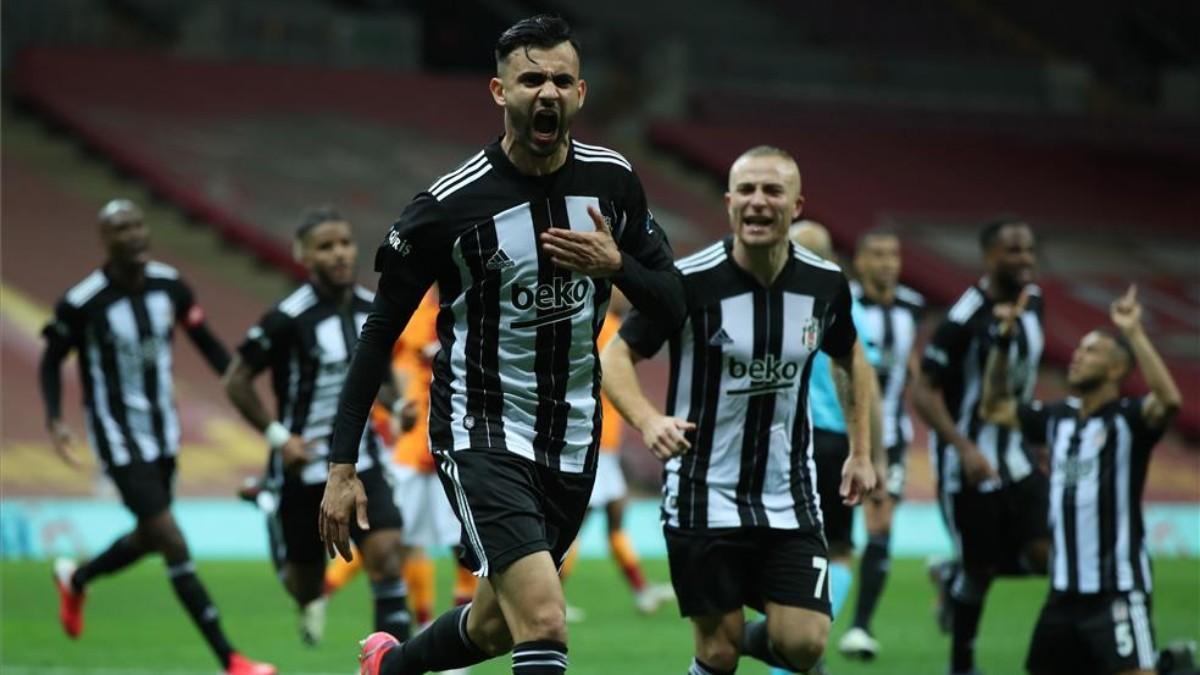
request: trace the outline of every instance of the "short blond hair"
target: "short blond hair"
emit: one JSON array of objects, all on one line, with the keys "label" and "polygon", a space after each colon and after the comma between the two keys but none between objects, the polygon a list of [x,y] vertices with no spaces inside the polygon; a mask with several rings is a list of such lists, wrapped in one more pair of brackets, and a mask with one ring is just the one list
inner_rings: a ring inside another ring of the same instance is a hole
[{"label": "short blond hair", "polygon": [[802,186],[803,180],[798,164],[793,156],[784,149],[774,146],[764,144],[752,147],[739,155],[730,166],[729,175],[729,180],[732,180],[734,167],[744,160],[760,158],[776,158],[784,160],[795,169],[797,180],[797,191],[799,192]]}]

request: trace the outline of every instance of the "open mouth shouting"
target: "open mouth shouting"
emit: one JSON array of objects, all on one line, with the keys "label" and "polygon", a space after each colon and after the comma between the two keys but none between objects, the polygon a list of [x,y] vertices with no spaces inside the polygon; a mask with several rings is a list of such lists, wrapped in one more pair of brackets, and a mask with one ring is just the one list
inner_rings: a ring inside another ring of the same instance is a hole
[{"label": "open mouth shouting", "polygon": [[560,125],[560,116],[553,108],[542,108],[535,111],[532,118],[532,139],[537,145],[546,146],[552,145],[559,139]]},{"label": "open mouth shouting", "polygon": [[748,234],[768,234],[776,221],[768,214],[748,214],[743,217],[742,221],[744,230]]}]

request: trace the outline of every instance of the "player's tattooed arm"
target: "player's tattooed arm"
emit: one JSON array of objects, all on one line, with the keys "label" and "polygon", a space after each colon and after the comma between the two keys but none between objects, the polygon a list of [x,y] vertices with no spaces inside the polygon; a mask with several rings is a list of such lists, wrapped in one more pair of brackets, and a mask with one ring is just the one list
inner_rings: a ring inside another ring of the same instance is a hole
[{"label": "player's tattooed arm", "polygon": [[1182,406],[1182,396],[1177,385],[1158,352],[1150,340],[1142,325],[1142,305],[1138,302],[1136,285],[1131,285],[1123,295],[1113,302],[1110,308],[1111,319],[1127,340],[1137,364],[1151,392],[1143,399],[1143,416],[1149,425],[1161,429]]},{"label": "player's tattooed arm", "polygon": [[858,503],[862,496],[874,489],[877,481],[876,463],[873,459],[874,445],[871,428],[872,398],[878,398],[875,386],[875,373],[867,358],[861,342],[856,339],[848,355],[832,359],[835,388],[845,416],[850,443],[850,454],[843,468],[841,494],[846,504],[851,505]]}]

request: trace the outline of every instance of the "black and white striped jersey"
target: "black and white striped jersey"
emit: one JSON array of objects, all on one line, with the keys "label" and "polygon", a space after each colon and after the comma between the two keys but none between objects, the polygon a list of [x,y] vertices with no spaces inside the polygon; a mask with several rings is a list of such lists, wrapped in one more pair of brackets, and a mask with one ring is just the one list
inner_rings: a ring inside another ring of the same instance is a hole
[{"label": "black and white striped jersey", "polygon": [[[983,455],[998,472],[1000,479],[977,485],[978,491],[989,492],[1027,477],[1035,469],[1031,456],[1020,431],[985,422],[978,414],[987,357],[996,333],[997,324],[994,314],[994,304],[985,291],[988,280],[984,279],[967,289],[951,308],[924,351],[921,367],[924,374],[941,387],[944,402],[961,433],[976,444]],[[1039,287],[1030,286],[1030,297],[1025,310],[1016,324],[1009,354],[1009,388],[1021,402],[1032,400],[1044,344],[1042,325],[1043,303]],[[955,493],[963,488],[964,482],[957,450],[930,429],[930,446],[940,492]]]},{"label": "black and white striped jersey", "polygon": [[[311,282],[306,282],[267,312],[248,332],[238,351],[244,362],[256,373],[269,368],[272,386],[277,403],[277,418],[292,433],[303,438],[314,457],[299,473],[303,482],[311,484],[324,483],[328,476],[329,443],[337,411],[338,400],[360,332],[371,307],[374,294],[357,285],[348,303],[340,303],[334,298],[323,296]],[[379,461],[380,440],[368,424],[361,436],[357,471],[365,470]]]},{"label": "black and white striped jersey", "polygon": [[667,461],[665,469],[663,516],[665,524],[683,528],[762,527],[819,531],[822,526],[811,443],[812,429],[807,400],[812,358],[819,349],[838,359],[851,352],[857,337],[851,314],[851,297],[846,279],[837,266],[793,245],[787,263],[771,287],[764,287],[733,260],[731,237],[678,261],[686,292],[687,317],[676,331],[634,310],[621,328],[620,335],[636,353],[648,358],[669,340],[670,378],[665,413],[697,424],[687,437],[693,447],[685,454]]},{"label": "black and white striped jersey", "polygon": [[913,427],[904,404],[904,396],[908,381],[908,367],[910,356],[916,343],[918,328],[925,306],[923,295],[901,284],[895,289],[893,301],[886,305],[878,303],[867,297],[859,283],[851,282],[851,291],[862,307],[860,335],[866,349],[878,355],[874,364],[880,385],[883,441],[886,448],[912,443]]},{"label": "black and white striped jersey", "polygon": [[[208,334],[202,309],[196,302],[192,291],[172,266],[152,261],[145,265],[143,286],[135,291],[117,286],[103,269],[97,269],[71,288],[57,304],[54,315],[43,331],[49,351],[57,355],[51,366],[55,369],[70,350],[77,350],[88,440],[104,468],[116,467],[178,455],[181,429],[173,394],[173,337],[176,326],[182,326],[196,341],[195,331],[203,330],[207,342],[200,348],[218,373],[228,364],[228,353]],[[51,419],[57,417],[57,390],[47,395]]]},{"label": "black and white striped jersey", "polygon": [[[666,237],[648,211],[644,192],[627,159],[612,150],[572,141],[565,166],[547,176],[521,174],[496,141],[432,185],[409,204],[379,249],[375,267],[381,274],[377,304],[356,359],[380,359],[427,288],[436,280],[441,300],[437,328],[441,348],[433,364],[429,434],[433,452],[487,447],[509,451],[554,469],[573,473],[594,471],[600,429],[599,364],[595,345],[614,282],[638,305],[665,297],[659,304],[670,307],[683,294]],[[588,207],[598,208],[609,224],[622,255],[622,271],[613,279],[593,279],[556,266],[539,243],[539,235],[550,228],[595,231]],[[346,427],[353,429],[365,412],[362,407],[370,382],[358,380],[356,369],[345,397]],[[353,461],[353,449],[335,434],[335,462]]]},{"label": "black and white striped jersey", "polygon": [[1163,434],[1163,429],[1151,427],[1144,418],[1142,398],[1119,398],[1082,419],[1077,398],[1044,406],[1036,402],[1019,408],[1020,425],[1031,442],[1046,444],[1051,454],[1049,523],[1052,531],[1053,552],[1050,570],[1053,591],[1076,593],[1150,591],[1152,586],[1150,562],[1147,554],[1141,502],[1151,451]]}]

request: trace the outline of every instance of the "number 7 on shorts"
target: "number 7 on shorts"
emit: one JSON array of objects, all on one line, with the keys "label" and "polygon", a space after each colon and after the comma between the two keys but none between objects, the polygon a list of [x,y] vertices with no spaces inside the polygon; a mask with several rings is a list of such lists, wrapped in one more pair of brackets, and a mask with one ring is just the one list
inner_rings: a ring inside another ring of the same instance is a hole
[{"label": "number 7 on shorts", "polygon": [[822,589],[826,578],[828,567],[828,562],[826,558],[813,556],[813,567],[819,571],[814,594],[815,598],[822,598]]}]

